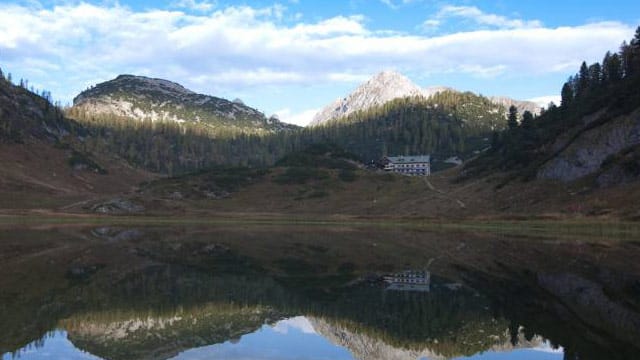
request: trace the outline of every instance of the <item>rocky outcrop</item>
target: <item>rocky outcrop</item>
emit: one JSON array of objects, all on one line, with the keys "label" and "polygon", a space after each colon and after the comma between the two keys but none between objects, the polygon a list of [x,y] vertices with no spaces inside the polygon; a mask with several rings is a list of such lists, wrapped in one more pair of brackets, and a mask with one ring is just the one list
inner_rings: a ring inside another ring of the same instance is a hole
[{"label": "rocky outcrop", "polygon": [[117,214],[138,213],[144,211],[145,209],[143,206],[135,203],[130,200],[121,198],[114,198],[91,206],[90,210],[96,213],[107,214]]},{"label": "rocky outcrop", "polygon": [[[553,146],[557,151],[556,155],[542,166],[538,173],[538,179],[551,179],[565,181],[572,181],[590,175],[598,173],[607,159],[616,155],[631,147],[640,145],[640,109],[630,114],[607,121],[601,121],[601,118],[607,116],[607,112],[601,112],[596,116],[585,119],[583,129],[560,138]],[[611,179],[603,179],[603,183],[609,183]],[[602,122],[600,126],[590,126],[597,123]]]}]

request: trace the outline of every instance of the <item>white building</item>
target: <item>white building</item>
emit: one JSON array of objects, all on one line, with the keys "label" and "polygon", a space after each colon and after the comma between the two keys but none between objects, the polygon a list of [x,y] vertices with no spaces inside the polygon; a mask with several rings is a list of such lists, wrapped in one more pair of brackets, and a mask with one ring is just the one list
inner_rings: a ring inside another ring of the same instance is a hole
[{"label": "white building", "polygon": [[417,155],[413,156],[398,156],[394,157],[390,156],[384,158],[385,170],[405,175],[418,176],[429,176],[431,172],[430,159],[430,155]]}]

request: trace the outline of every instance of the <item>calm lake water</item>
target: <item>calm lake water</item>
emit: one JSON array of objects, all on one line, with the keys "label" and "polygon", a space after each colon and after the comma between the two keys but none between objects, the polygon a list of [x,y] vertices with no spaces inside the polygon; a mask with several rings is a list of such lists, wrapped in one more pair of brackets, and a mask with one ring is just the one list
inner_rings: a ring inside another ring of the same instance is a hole
[{"label": "calm lake water", "polygon": [[355,227],[297,226],[92,227],[79,225],[35,228],[0,227],[0,357],[5,359],[485,359],[640,359],[640,240],[599,237],[550,236],[537,237],[451,231]]}]

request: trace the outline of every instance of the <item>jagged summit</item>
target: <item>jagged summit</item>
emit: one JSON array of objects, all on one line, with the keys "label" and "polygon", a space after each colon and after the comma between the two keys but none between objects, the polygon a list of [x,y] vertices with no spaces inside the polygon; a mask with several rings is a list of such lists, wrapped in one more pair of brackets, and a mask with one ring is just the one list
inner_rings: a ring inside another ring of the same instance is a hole
[{"label": "jagged summit", "polygon": [[395,71],[382,71],[360,86],[353,92],[346,97],[338,99],[316,114],[310,125],[317,125],[335,118],[339,118],[361,110],[380,105],[399,97],[423,96],[423,90],[406,77]]},{"label": "jagged summit", "polygon": [[75,108],[86,114],[105,115],[113,115],[138,120],[190,122],[199,123],[216,128],[232,127],[253,132],[258,131],[276,131],[292,127],[288,125],[267,119],[263,113],[238,101],[231,101],[213,96],[196,93],[177,83],[167,80],[126,74],[118,76],[114,79],[99,84],[80,93],[73,101]]}]

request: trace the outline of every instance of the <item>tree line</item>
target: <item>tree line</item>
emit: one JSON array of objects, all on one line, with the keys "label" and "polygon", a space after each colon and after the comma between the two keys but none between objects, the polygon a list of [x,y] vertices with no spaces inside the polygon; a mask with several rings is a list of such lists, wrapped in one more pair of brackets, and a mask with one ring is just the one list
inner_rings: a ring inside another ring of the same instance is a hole
[{"label": "tree line", "polygon": [[375,161],[386,155],[430,154],[435,153],[445,157],[464,154],[469,155],[486,145],[486,140],[494,129],[502,129],[505,125],[503,111],[496,111],[497,106],[485,98],[474,94],[445,91],[429,99],[419,98],[396,99],[381,106],[352,114],[345,118],[333,120],[323,125],[268,134],[253,134],[240,131],[223,132],[197,123],[147,120],[137,121],[109,114],[88,114],[76,108],[66,109],[66,115],[84,125],[92,135],[83,141],[85,151],[117,154],[131,163],[153,171],[170,174],[176,174],[205,169],[217,165],[270,166],[288,153],[301,150],[315,143],[331,143],[357,155],[361,162]]}]

